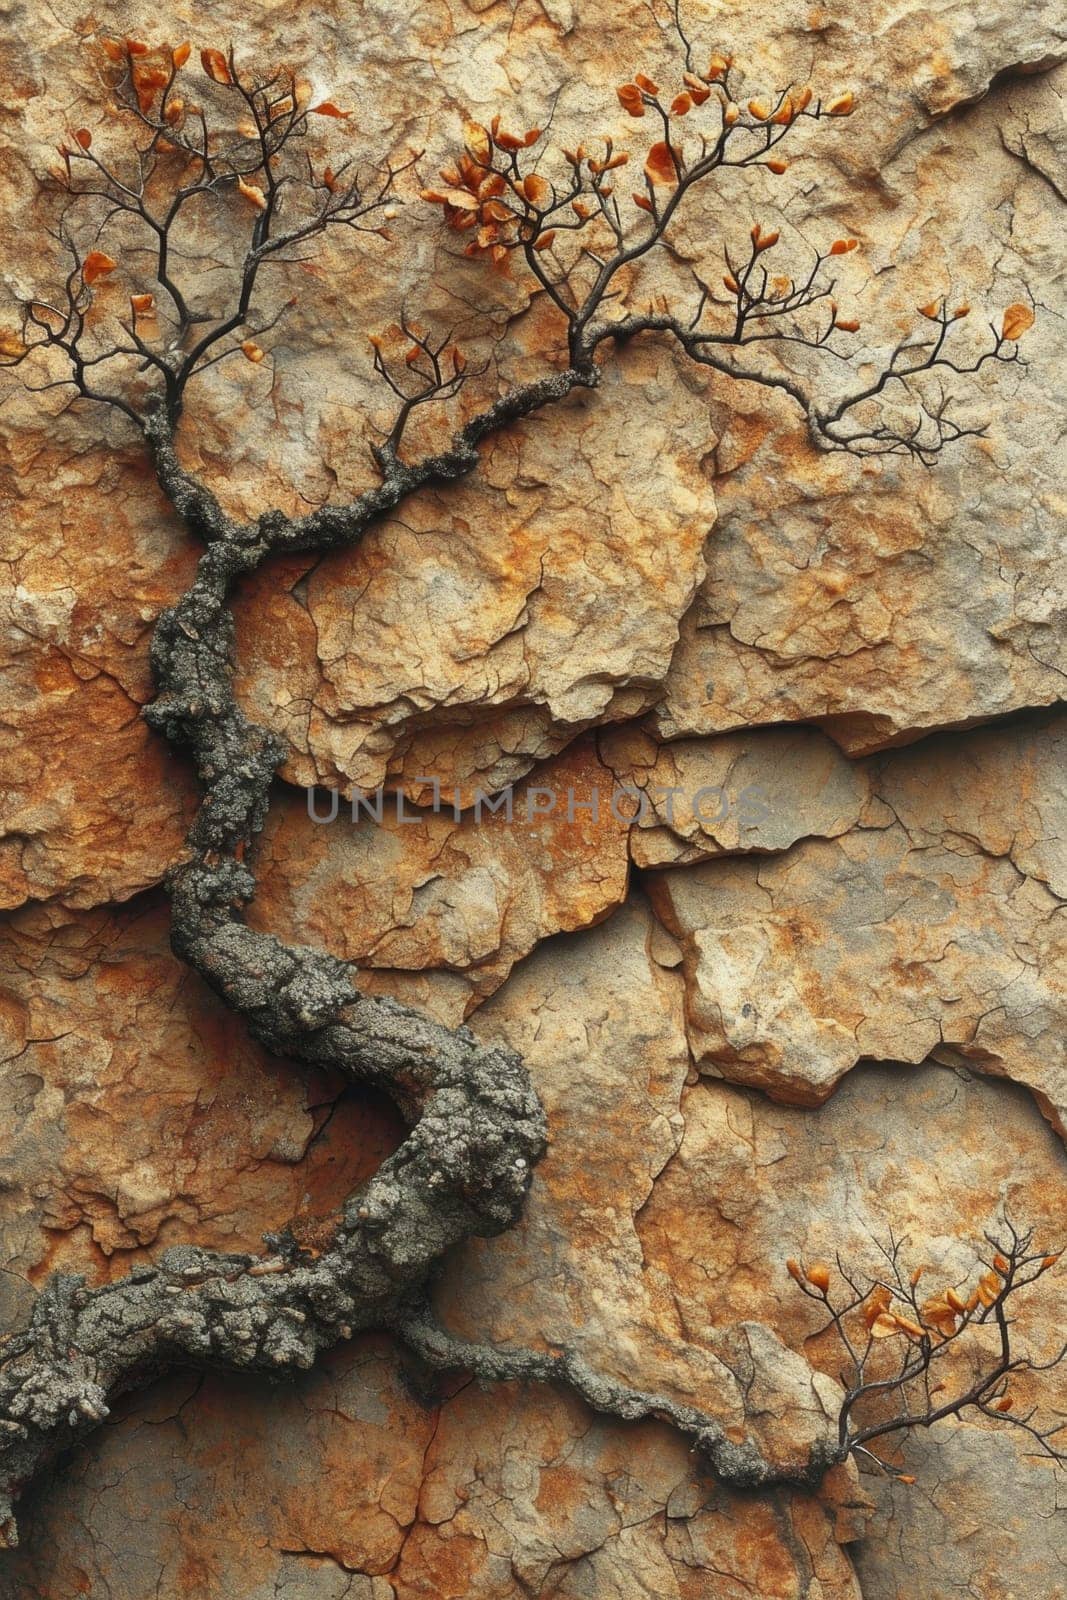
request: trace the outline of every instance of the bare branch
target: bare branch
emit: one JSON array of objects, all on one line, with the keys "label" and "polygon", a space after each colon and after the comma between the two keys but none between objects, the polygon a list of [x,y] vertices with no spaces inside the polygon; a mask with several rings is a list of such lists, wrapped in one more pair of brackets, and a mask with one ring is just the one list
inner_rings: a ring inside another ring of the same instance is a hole
[{"label": "bare branch", "polygon": [[[1041,1426],[1035,1423],[1036,1408],[1017,1413],[1011,1380],[1015,1375],[1049,1370],[1067,1358],[1067,1343],[1045,1362],[1018,1353],[1013,1330],[1017,1321],[1009,1312],[1019,1295],[1057,1265],[1061,1254],[1036,1248],[1031,1230],[1020,1230],[1006,1217],[997,1232],[984,1235],[991,1253],[970,1294],[953,1286],[922,1296],[919,1286],[926,1268],[904,1273],[903,1242],[890,1235],[888,1245],[876,1240],[888,1271],[865,1280],[838,1262],[838,1273],[851,1293],[840,1299],[832,1289],[833,1275],[827,1264],[787,1262],[789,1273],[801,1291],[826,1309],[829,1319],[822,1332],[832,1329],[848,1359],[840,1378],[846,1391],[839,1417],[839,1441],[842,1454],[860,1453],[890,1471],[870,1447],[875,1440],[890,1439],[975,1410],[996,1422],[1025,1431],[1043,1455],[1061,1464],[1067,1463],[1067,1452],[1055,1442],[1067,1428],[1067,1421]],[[959,1349],[966,1347],[972,1362],[972,1379],[961,1384],[957,1378]],[[976,1331],[987,1329],[994,1334],[992,1350]],[[882,1352],[875,1375],[868,1374],[874,1351]]]}]

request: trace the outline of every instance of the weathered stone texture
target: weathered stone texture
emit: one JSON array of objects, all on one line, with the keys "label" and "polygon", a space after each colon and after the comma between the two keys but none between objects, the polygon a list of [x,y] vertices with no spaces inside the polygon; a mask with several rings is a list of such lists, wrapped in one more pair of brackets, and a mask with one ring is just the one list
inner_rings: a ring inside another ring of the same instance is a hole
[{"label": "weathered stone texture", "polygon": [[931,1054],[1026,1082],[1062,1132],[1065,1097],[1063,1034],[1065,932],[1062,902],[1047,884],[1063,871],[1057,800],[1060,722],[1045,726],[1016,726],[939,740],[937,763],[909,751],[880,758],[869,767],[876,808],[871,819],[837,839],[805,839],[771,860],[726,858],[650,879],[654,904],[683,949],[689,1039],[700,1070],[759,1086],[775,1097],[813,1105],[823,1098],[860,1058],[920,1060]]},{"label": "weathered stone texture", "polygon": [[[519,1228],[455,1253],[436,1288],[438,1312],[458,1334],[577,1351],[600,1370],[701,1406],[784,1462],[827,1432],[838,1396],[834,1353],[781,1266],[790,1253],[869,1261],[890,1224],[933,1273],[966,1275],[980,1230],[1003,1204],[1054,1244],[1063,1219],[1065,790],[1064,659],[1062,320],[1057,311],[1066,32],[1053,4],[761,4],[744,9],[692,5],[691,32],[749,64],[751,92],[810,74],[821,88],[856,87],[858,115],[805,134],[787,174],[731,173],[679,223],[676,255],[627,284],[634,305],[665,292],[679,304],[757,218],[782,231],[781,271],[844,232],[862,242],[841,264],[837,298],[863,323],[852,344],[865,371],[916,325],[916,305],[947,291],[973,302],[974,337],[1008,301],[1035,299],[1027,367],[987,369],[965,390],[960,417],[990,430],[934,470],[817,453],[787,399],[695,371],[654,340],[615,353],[601,387],[498,437],[463,487],[415,498],[353,551],[275,561],[246,583],[236,603],[241,703],[285,739],[289,752],[261,850],[256,926],[357,962],[364,982],[524,1051],[553,1133]],[[420,1600],[427,1599],[667,1600],[1065,1600],[1056,1482],[1006,1427],[945,1425],[892,1457],[918,1484],[838,1473],[817,1493],[735,1497],[702,1476],[668,1428],[607,1422],[561,1390],[432,1381],[383,1338],[345,1346],[290,1388],[176,1374],[136,1396],[32,1497],[21,1552],[1,1558],[1,1600]],[[289,1221],[307,1242],[400,1136],[391,1109],[266,1055],[169,951],[160,884],[194,804],[190,776],[142,722],[152,621],[188,585],[195,556],[121,424],[0,377],[0,725],[0,1324],[19,1322],[54,1266],[104,1280],[180,1241],[234,1249]],[[267,363],[216,368],[191,395],[181,450],[237,514],[351,497],[374,479],[367,447],[389,417],[365,341],[405,308],[489,364],[458,409],[558,358],[559,325],[544,297],[457,255],[411,178],[391,242],[339,240],[279,273],[272,295],[297,297]],[[609,133],[640,157],[653,135],[621,113],[613,88],[638,67],[677,84],[662,8],[558,0],[309,6],[175,3],[166,29],[264,61],[283,54],[356,117],[324,132],[332,150],[426,151],[418,172],[432,179],[467,114],[529,128],[553,111],[553,143]],[[110,17],[19,0],[6,10],[1,175],[9,288],[47,282],[49,250],[36,178],[68,124],[107,133],[92,43]],[[297,785],[376,788],[402,789],[412,821],[313,823]],[[1044,1282],[1026,1338],[1063,1323],[1062,1273]],[[476,793],[513,783],[514,818],[473,816]],[[158,38],[160,12],[131,0],[113,25]],[[647,797],[631,828],[608,805],[615,784]],[[549,815],[525,816],[537,787],[558,796]],[[847,368],[830,361],[819,394],[839,393]],[[205,285],[222,258],[205,222]],[[442,439],[444,422],[427,418],[416,443]],[[1067,1405],[1056,1375],[1042,1402]]]},{"label": "weathered stone texture", "polygon": [[[841,1351],[830,1338],[815,1336],[825,1317],[798,1293],[783,1268],[782,1255],[795,1247],[809,1260],[836,1260],[875,1273],[888,1227],[905,1240],[908,1265],[923,1266],[931,1289],[973,1280],[984,1229],[1001,1207],[1032,1224],[1040,1240],[1060,1239],[1064,1191],[1062,1147],[1019,1088],[933,1064],[911,1068],[896,1063],[857,1069],[818,1112],[775,1105],[757,1092],[713,1082],[694,1083],[681,1098],[684,1135],[637,1223],[646,1274],[664,1274],[682,1331],[699,1339],[710,1317],[754,1316],[829,1373],[837,1370]],[[862,1483],[877,1507],[854,1556],[865,1600],[945,1594],[966,1583],[991,1600],[1062,1595],[1063,1534],[1055,1472],[1028,1454],[1024,1436],[981,1419],[910,1435],[903,1446],[881,1443],[882,1456],[918,1479],[911,1487],[865,1473]],[[1063,1284],[1047,1279],[1021,1308],[1016,1338],[1035,1360],[1050,1360],[1062,1337]],[[1067,1401],[1061,1372],[1040,1381],[1041,1403],[1062,1414]],[[1038,1398],[1033,1379],[1019,1403]]]},{"label": "weathered stone texture", "polygon": [[46,907],[28,909],[0,929],[0,1052],[4,1059],[0,1190],[4,1283],[19,1301],[54,1268],[87,1272],[100,1279],[124,1273],[133,1261],[149,1259],[166,1245],[191,1242],[218,1249],[257,1248],[266,1229],[323,1216],[395,1146],[400,1124],[389,1108],[342,1093],[343,1084],[314,1073],[301,1075],[267,1055],[167,948],[167,910],[155,897],[143,897],[122,910],[75,914]]},{"label": "weathered stone texture", "polygon": [[509,809],[455,811],[452,794],[443,789],[439,802],[417,810],[400,796],[369,796],[356,812],[342,799],[332,822],[330,802],[321,794],[307,797],[281,792],[268,821],[261,853],[261,885],[252,920],[287,940],[311,939],[358,963],[374,986],[408,994],[419,973],[436,980],[437,1006],[460,1015],[501,984],[514,963],[544,938],[599,921],[625,898],[628,874],[625,796],[612,809],[613,775],[589,740],[578,740],[560,756],[540,764],[532,781],[516,784]]},{"label": "weathered stone texture", "polygon": [[421,1405],[406,1390],[390,1345],[362,1342],[283,1393],[248,1384],[172,1379],[129,1405],[105,1438],[103,1459],[76,1466],[67,1481],[64,1523],[45,1539],[55,1496],[40,1496],[31,1514],[38,1541],[0,1576],[3,1600],[42,1600],[83,1593],[223,1595],[243,1600],[513,1600],[532,1593],[586,1600],[632,1600],[654,1593],[670,1600],[697,1600],[714,1571],[724,1600],[861,1600],[855,1576],[833,1537],[834,1513],[805,1495],[783,1495],[753,1506],[695,1475],[684,1446],[658,1424],[629,1430],[596,1417],[564,1394],[508,1386],[492,1395],[463,1387],[440,1405]]}]

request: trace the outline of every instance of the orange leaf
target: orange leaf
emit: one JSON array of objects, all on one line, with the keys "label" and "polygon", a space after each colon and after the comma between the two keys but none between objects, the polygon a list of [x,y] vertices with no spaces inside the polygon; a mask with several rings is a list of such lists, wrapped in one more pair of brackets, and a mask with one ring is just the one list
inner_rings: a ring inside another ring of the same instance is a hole
[{"label": "orange leaf", "polygon": [[774,125],[787,126],[791,123],[795,115],[793,102],[787,94],[771,120]]},{"label": "orange leaf", "polygon": [[848,91],[833,98],[825,108],[828,114],[832,116],[846,116],[851,114],[855,107],[855,97],[852,91]]},{"label": "orange leaf", "polygon": [[1002,325],[1002,338],[1009,341],[1015,341],[1021,338],[1035,322],[1035,315],[1030,306],[1022,303],[1014,303],[1005,310]]},{"label": "orange leaf", "polygon": [[245,340],[240,347],[247,360],[254,364],[260,363],[264,358],[265,352],[252,340]]},{"label": "orange leaf", "polygon": [[172,62],[175,69],[180,69],[185,65],[189,58],[191,51],[191,45],[187,40],[174,49],[172,53]]},{"label": "orange leaf", "polygon": [[653,209],[652,203],[647,196],[635,192],[632,196],[634,203],[641,209],[651,213]]},{"label": "orange leaf", "polygon": [[794,1258],[789,1258],[786,1262],[786,1267],[789,1274],[794,1280],[799,1283],[803,1281],[803,1272],[799,1262]]},{"label": "orange leaf", "polygon": [[687,92],[681,92],[673,100],[670,107],[670,114],[677,116],[683,116],[691,110],[694,103],[693,97]]},{"label": "orange leaf", "polygon": [[855,332],[860,328],[860,322],[856,319],[840,319],[835,319],[833,326],[840,331]]},{"label": "orange leaf", "polygon": [[651,95],[656,95],[658,92],[658,86],[655,81],[646,75],[641,73],[636,73],[633,78],[638,87]]},{"label": "orange leaf", "polygon": [[525,198],[532,205],[538,207],[542,206],[544,202],[551,199],[552,192],[550,184],[542,177],[536,174],[530,174],[524,178],[522,186]]},{"label": "orange leaf", "polygon": [[962,303],[955,308],[953,314],[954,318],[961,319],[965,317],[970,313],[971,307],[969,303]]},{"label": "orange leaf", "polygon": [[155,296],[150,293],[134,294],[130,298],[131,310],[135,316],[140,315],[147,316],[155,314]]},{"label": "orange leaf", "polygon": [[892,1297],[891,1292],[883,1285],[877,1285],[871,1292],[864,1306],[864,1320],[869,1328],[880,1314],[888,1310]]},{"label": "orange leaf", "polygon": [[765,163],[766,167],[773,173],[780,175],[784,174],[788,169],[789,163],[781,159],[772,159]]},{"label": "orange leaf", "polygon": [[881,1310],[870,1324],[870,1335],[877,1340],[900,1335],[903,1331],[891,1314]]},{"label": "orange leaf", "polygon": [[238,190],[257,210],[266,210],[267,202],[264,192],[259,186],[245,182],[244,178],[238,178],[237,185]]},{"label": "orange leaf", "polygon": [[117,63],[125,61],[127,57],[126,45],[114,39],[106,39],[102,41],[104,52],[111,61]]},{"label": "orange leaf", "polygon": [[125,41],[125,48],[127,53],[131,56],[143,56],[149,52],[149,47],[145,42],[129,37]]},{"label": "orange leaf", "polygon": [[938,320],[940,313],[941,301],[932,301],[924,305],[917,308],[921,315],[930,320]]},{"label": "orange leaf", "polygon": [[84,127],[75,131],[74,137],[78,145],[83,149],[88,150],[92,142],[92,135],[90,131]]},{"label": "orange leaf", "polygon": [[729,102],[724,106],[723,113],[723,122],[726,127],[733,127],[739,119],[740,115],[740,109],[734,102]]},{"label": "orange leaf", "polygon": [[161,67],[149,67],[138,65],[132,69],[132,78],[142,112],[149,111],[155,98],[156,91],[166,85],[169,80],[169,73]]},{"label": "orange leaf", "polygon": [[996,1404],[995,1409],[1001,1413],[1007,1413],[1012,1409],[1015,1403],[1013,1397],[1009,1395],[1004,1395]]},{"label": "orange leaf", "polygon": [[475,161],[484,166],[489,164],[491,150],[489,134],[487,129],[482,125],[474,121],[467,121],[464,126],[463,134],[465,146]]},{"label": "orange leaf", "polygon": [[705,77],[710,81],[716,81],[726,76],[734,57],[716,52],[711,58]]},{"label": "orange leaf", "polygon": [[103,251],[97,250],[91,250],[86,256],[82,266],[82,279],[88,285],[116,269],[117,262]]},{"label": "orange leaf", "polygon": [[723,276],[723,282],[726,288],[733,294],[738,293],[740,287],[738,281],[732,274],[728,273]]},{"label": "orange leaf", "polygon": [[676,183],[678,176],[674,157],[670,148],[666,142],[658,141],[650,149],[646,158],[644,170],[650,181],[654,184],[664,185]]},{"label": "orange leaf", "polygon": [[527,131],[523,137],[522,143],[525,148],[530,148],[540,137],[542,131],[538,126]]},{"label": "orange leaf", "polygon": [[201,65],[206,75],[218,84],[227,85],[232,84],[232,78],[227,61],[223,53],[217,49],[206,48],[201,50],[200,55]]},{"label": "orange leaf", "polygon": [[534,243],[534,249],[538,251],[542,251],[550,248],[556,236],[556,229],[548,230],[537,238]]},{"label": "orange leaf", "polygon": [[164,120],[170,126],[176,126],[182,121],[185,109],[185,101],[180,97],[168,100],[164,113]]},{"label": "orange leaf", "polygon": [[635,84],[627,83],[617,87],[617,96],[624,109],[633,117],[643,117],[645,113],[644,101],[640,90]]},{"label": "orange leaf", "polygon": [[751,99],[747,104],[747,108],[751,116],[758,121],[765,121],[770,117],[771,109],[766,103],[756,99]]},{"label": "orange leaf", "polygon": [[444,197],[447,204],[455,209],[476,214],[480,206],[477,197],[462,189],[447,189]]},{"label": "orange leaf", "polygon": [[308,108],[310,113],[326,116],[338,119],[347,119],[352,113],[342,110],[333,101],[324,101],[316,106]]},{"label": "orange leaf", "polygon": [[816,1262],[805,1271],[806,1280],[815,1287],[825,1292],[828,1288],[830,1283],[830,1268],[826,1263]]},{"label": "orange leaf", "polygon": [[854,239],[836,239],[830,247],[829,255],[834,256],[839,256],[852,251],[858,246],[858,240]]},{"label": "orange leaf", "polygon": [[480,207],[480,217],[483,222],[507,222],[513,218],[513,214],[502,201],[494,198],[482,203]]},{"label": "orange leaf", "polygon": [[896,1475],[896,1481],[906,1485],[913,1485],[917,1481],[914,1475],[901,1473]]}]

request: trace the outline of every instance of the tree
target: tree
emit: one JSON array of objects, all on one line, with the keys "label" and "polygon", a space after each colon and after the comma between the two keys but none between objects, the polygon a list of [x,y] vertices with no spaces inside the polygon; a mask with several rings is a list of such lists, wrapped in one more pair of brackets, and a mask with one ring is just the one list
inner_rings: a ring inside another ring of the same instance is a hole
[{"label": "tree", "polygon": [[[346,228],[363,237],[371,265],[416,160],[366,171],[321,149],[313,130],[341,129],[349,113],[328,99],[312,104],[306,86],[288,69],[258,77],[214,47],[200,51],[201,78],[188,90],[190,45],[159,50],[132,38],[107,44],[110,127],[71,129],[58,148],[56,243],[68,262],[59,290],[24,301],[20,332],[3,340],[7,363],[26,367],[33,388],[71,387],[73,399],[110,408],[142,439],[165,496],[203,550],[191,588],[157,620],[151,655],[159,694],[145,714],[152,727],[192,757],[203,795],[182,862],[169,875],[173,946],[274,1053],[335,1068],[390,1095],[411,1125],[406,1142],[346,1204],[334,1236],[320,1249],[277,1234],[262,1257],[179,1247],[102,1289],[58,1273],[44,1286],[27,1329],[8,1336],[0,1352],[0,1515],[12,1540],[11,1501],[40,1466],[99,1422],[113,1394],[176,1362],[282,1373],[312,1365],[318,1352],[363,1327],[389,1328],[434,1366],[467,1366],[484,1376],[566,1380],[597,1408],[627,1418],[658,1414],[685,1431],[724,1480],[748,1487],[782,1480],[783,1472],[697,1410],[614,1383],[571,1355],[464,1346],[433,1323],[425,1293],[437,1263],[458,1240],[503,1231],[516,1221],[546,1137],[543,1112],[519,1057],[394,1002],[361,995],[345,962],[249,929],[241,916],[256,887],[247,854],[264,820],[270,781],[284,753],[278,740],[248,720],[233,698],[233,584],[274,554],[348,546],[413,493],[475,472],[484,439],[578,390],[595,390],[614,349],[641,334],[668,338],[688,361],[788,395],[803,412],[817,447],[863,455],[902,454],[928,466],[953,442],[983,430],[957,421],[939,381],[1019,358],[1016,342],[1034,319],[1029,306],[1013,304],[979,341],[966,339],[967,305],[934,299],[882,369],[825,406],[815,400],[807,364],[828,354],[843,361],[859,324],[834,301],[833,261],[857,248],[852,238],[831,240],[791,276],[771,269],[779,234],[753,223],[743,254],[727,250],[720,287],[695,274],[686,306],[635,306],[634,268],[670,245],[672,223],[690,192],[727,168],[785,167],[780,152],[803,123],[847,125],[855,99],[789,86],[766,102],[744,97],[732,58],[716,52],[703,72],[679,22],[681,57],[673,98],[642,73],[617,91],[626,114],[654,128],[630,199],[615,192],[631,156],[611,143],[552,154],[542,131],[468,124],[457,158],[421,196],[491,269],[528,274],[557,313],[561,337],[539,376],[469,400],[460,393],[481,377],[446,331],[430,333],[405,312],[373,345],[373,368],[396,400],[392,423],[372,451],[380,482],[350,503],[294,517],[268,507],[251,523],[232,520],[208,485],[182,465],[180,447],[187,390],[196,377],[234,356],[258,365],[287,304],[270,300],[271,269],[300,259],[327,230]],[[229,288],[216,294],[186,266],[183,229],[208,208],[229,242]],[[453,401],[464,410],[442,450],[411,451],[412,418]],[[846,1440],[791,1468],[787,1481],[812,1482],[854,1445]]]},{"label": "tree", "polygon": [[1067,1455],[1054,1441],[1067,1429],[1067,1421],[1043,1427],[1033,1404],[1019,1410],[1013,1383],[1057,1366],[1067,1357],[1067,1342],[1042,1361],[1019,1353],[1012,1330],[1018,1322],[1017,1297],[1058,1263],[1060,1255],[1035,1246],[1033,1234],[1006,1218],[983,1241],[989,1257],[979,1252],[979,1264],[985,1268],[969,1293],[963,1285],[928,1293],[920,1281],[927,1275],[924,1264],[907,1271],[902,1263],[905,1241],[892,1237],[881,1249],[884,1271],[866,1278],[838,1258],[836,1265],[843,1292],[831,1291],[834,1275],[828,1263],[787,1261],[787,1271],[804,1294],[824,1308],[830,1317],[821,1332],[832,1331],[845,1361],[839,1377],[845,1393],[838,1420],[840,1457],[857,1456],[908,1484],[915,1480],[892,1468],[874,1451],[876,1441],[891,1444],[898,1436],[974,1410],[989,1419],[1023,1430],[1033,1444],[1033,1453],[1063,1464]]}]

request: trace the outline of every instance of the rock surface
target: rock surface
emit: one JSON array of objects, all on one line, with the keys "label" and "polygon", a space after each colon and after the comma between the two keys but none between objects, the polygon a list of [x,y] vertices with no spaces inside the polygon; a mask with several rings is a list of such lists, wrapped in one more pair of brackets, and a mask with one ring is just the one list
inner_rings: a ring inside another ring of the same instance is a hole
[{"label": "rock surface", "polygon": [[519,782],[512,793],[457,813],[453,794],[442,787],[438,801],[418,810],[398,795],[369,794],[355,810],[341,801],[331,822],[332,804],[321,794],[300,799],[285,790],[272,809],[262,845],[260,884],[252,921],[288,940],[312,940],[361,965],[371,986],[409,993],[419,973],[436,977],[437,1006],[457,1019],[500,985],[514,964],[544,938],[597,922],[625,898],[628,877],[625,795],[613,806],[613,774],[586,739],[537,767],[536,782]]},{"label": "rock surface", "polygon": [[[861,1600],[856,1578],[833,1536],[833,1513],[807,1496],[781,1495],[754,1508],[694,1475],[685,1447],[655,1423],[631,1431],[593,1416],[580,1403],[552,1391],[509,1387],[490,1395],[466,1386],[439,1404],[419,1404],[406,1389],[388,1345],[357,1345],[282,1395],[245,1385],[174,1379],[145,1395],[109,1431],[103,1459],[69,1477],[64,1529],[42,1541],[52,1509],[47,1496],[34,1507],[35,1547],[0,1576],[3,1600],[42,1600],[79,1592],[221,1594],[244,1600],[512,1600],[531,1593],[624,1600],[652,1593],[687,1600],[706,1593],[704,1574],[715,1571],[723,1600]],[[180,1502],[172,1505],[175,1474],[183,1483]]]},{"label": "rock surface", "polygon": [[682,943],[690,1045],[700,1070],[760,1086],[775,1098],[817,1104],[860,1058],[920,1061],[932,1054],[1027,1083],[1061,1132],[1067,1096],[1062,1030],[1065,930],[1063,902],[1047,884],[1063,871],[1056,756],[1063,724],[1055,723],[952,736],[940,742],[936,767],[908,751],[879,758],[870,769],[876,807],[870,819],[837,839],[805,839],[771,860],[726,858],[652,878],[649,891],[667,927]]},{"label": "rock surface", "polygon": [[154,896],[138,898],[125,908],[76,914],[49,907],[31,907],[0,928],[0,1054],[4,1058],[0,1196],[3,1284],[20,1298],[55,1268],[87,1272],[102,1281],[171,1244],[193,1242],[217,1249],[258,1248],[263,1233],[290,1220],[323,1216],[397,1144],[401,1127],[391,1109],[341,1092],[344,1086],[271,1059],[168,950],[168,909]]},{"label": "rock surface", "polygon": [[[826,1371],[836,1372],[842,1353],[832,1340],[815,1336],[826,1317],[798,1294],[782,1266],[788,1240],[810,1260],[842,1261],[875,1273],[889,1224],[906,1243],[908,1265],[925,1266],[932,1285],[972,1281],[983,1232],[999,1211],[1027,1221],[1041,1240],[1060,1239],[1064,1163],[1061,1146],[1019,1088],[933,1064],[912,1068],[896,1064],[858,1068],[818,1112],[775,1105],[756,1092],[713,1082],[695,1083],[681,1097],[684,1135],[637,1222],[646,1274],[662,1274],[671,1285],[673,1307],[684,1335],[700,1337],[709,1313],[754,1316]],[[983,1421],[910,1434],[902,1449],[881,1444],[882,1456],[917,1478],[910,1486],[865,1473],[862,1485],[877,1507],[853,1555],[865,1600],[948,1593],[963,1582],[993,1600],[1058,1593],[1064,1550],[1056,1475],[1026,1453],[1028,1441],[1013,1430]],[[1047,1279],[1020,1312],[1018,1337],[1039,1361],[1056,1353],[1063,1300],[1063,1285]],[[1067,1409],[1067,1386],[1059,1372],[1047,1375],[1043,1399],[1054,1415]]]},{"label": "rock surface", "polygon": [[705,858],[749,852],[780,852],[804,836],[839,837],[863,818],[871,798],[869,773],[862,764],[849,762],[829,739],[810,728],[757,730],[710,739],[681,740],[660,746],[645,733],[628,729],[602,738],[602,749],[622,788],[634,792],[634,827],[629,848],[636,866],[687,865]]},{"label": "rock surface", "polygon": [[[863,1260],[890,1224],[933,1269],[965,1275],[980,1228],[1004,1204],[1050,1237],[1064,1214],[1063,1115],[1064,720],[1046,711],[1065,687],[1059,202],[1067,192],[1062,106],[1067,33],[1053,4],[761,3],[743,10],[688,7],[699,51],[734,49],[753,93],[809,73],[821,89],[855,86],[861,112],[804,140],[787,174],[732,173],[680,223],[675,257],[628,285],[632,301],[685,298],[757,218],[780,230],[779,271],[845,232],[862,243],[839,272],[861,371],[916,327],[915,306],[948,291],[974,303],[969,330],[1020,298],[1038,310],[1023,367],[986,370],[964,392],[960,418],[990,428],[935,470],[816,453],[786,399],[696,371],[654,341],[617,352],[599,390],[497,439],[476,479],[413,501],[355,551],[273,562],[245,586],[237,605],[240,692],[247,710],[282,735],[289,752],[262,847],[256,925],[356,961],[363,982],[524,1050],[549,1113],[553,1140],[519,1229],[456,1253],[437,1287],[437,1310],[460,1334],[578,1351],[602,1370],[700,1405],[784,1461],[826,1432],[837,1400],[835,1356],[780,1265],[789,1253]],[[21,1552],[0,1557],[0,1600],[306,1600],[646,1600],[885,1600],[965,1593],[987,1600],[1065,1600],[1061,1486],[1004,1426],[944,1426],[891,1458],[918,1483],[837,1474],[814,1495],[732,1496],[701,1476],[668,1428],[606,1422],[563,1391],[430,1380],[384,1339],[358,1340],[288,1389],[176,1374],[136,1396],[31,1499]],[[20,1321],[55,1266],[104,1280],[180,1241],[245,1248],[288,1221],[309,1244],[400,1135],[391,1109],[265,1055],[170,953],[159,881],[177,855],[194,799],[188,774],[142,723],[153,618],[188,585],[195,555],[121,424],[0,375],[3,594],[0,598],[0,1332]],[[389,416],[365,343],[405,308],[488,366],[459,409],[558,358],[559,326],[543,296],[462,256],[428,209],[411,202],[393,223],[394,242],[341,240],[280,271],[272,295],[297,298],[262,364],[214,369],[191,398],[181,449],[240,515],[344,500],[374,480],[368,447]],[[209,16],[177,0],[167,27],[262,62],[284,54],[354,116],[325,130],[329,151],[426,151],[406,201],[454,149],[464,115],[530,126],[552,113],[553,144],[610,133],[641,159],[653,135],[619,108],[613,88],[639,68],[680,87],[662,9],[553,0],[351,6],[221,2]],[[37,179],[68,126],[108,139],[95,51],[113,16],[16,0],[4,15],[6,290],[37,289],[54,266]],[[401,790],[413,820],[311,822],[299,784]],[[1063,1323],[1063,1275],[1045,1281],[1026,1335]],[[514,817],[475,814],[476,797],[514,783]],[[120,26],[158,39],[159,11],[129,0]],[[620,786],[644,798],[632,826],[610,807]],[[1041,1403],[1067,1407],[1059,1374],[1048,1375]],[[427,418],[415,445],[441,439],[445,419]],[[205,223],[206,286],[221,273]],[[835,361],[820,394],[850,381]]]},{"label": "rock surface", "polygon": [[[286,773],[300,782],[373,788],[390,776],[402,776],[414,800],[423,796],[427,772],[470,805],[475,788],[500,789],[586,726],[644,710],[665,678],[682,618],[704,573],[703,548],[715,505],[701,464],[714,444],[705,413],[690,394],[688,414],[671,412],[677,369],[668,354],[647,347],[612,370],[594,397],[577,397],[549,424],[539,418],[485,450],[477,481],[418,501],[370,535],[358,551],[327,556],[302,581],[299,617],[284,614],[264,629],[264,612],[243,607],[245,697],[261,722],[279,723],[296,747]],[[297,691],[313,684],[309,702]]]}]

